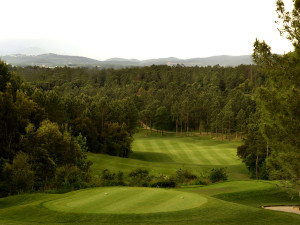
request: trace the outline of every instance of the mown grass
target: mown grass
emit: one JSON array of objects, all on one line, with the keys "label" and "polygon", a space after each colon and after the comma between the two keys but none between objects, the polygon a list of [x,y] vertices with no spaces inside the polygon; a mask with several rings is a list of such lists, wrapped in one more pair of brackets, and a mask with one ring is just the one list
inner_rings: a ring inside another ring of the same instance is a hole
[{"label": "mown grass", "polygon": [[[48,209],[45,205],[51,201],[65,203],[70,203],[68,197],[72,196],[77,199],[76,192],[64,194],[28,194],[8,197],[0,199],[0,224],[93,224],[226,224],[275,224],[299,224],[300,220],[300,216],[296,214],[272,211],[260,208],[261,204],[268,204],[272,202],[276,202],[280,203],[284,201],[290,204],[295,204],[297,200],[292,200],[287,196],[281,196],[283,190],[270,182],[250,181],[231,181],[212,185],[205,187],[181,188],[179,191],[188,193],[197,194],[206,198],[207,202],[195,208],[171,212],[145,213],[136,214],[134,213],[121,214],[109,213],[84,213],[85,208],[80,212],[75,213]],[[254,199],[258,199],[256,192],[261,192],[261,196],[266,195],[254,204]],[[122,202],[122,207],[125,207],[126,202]],[[109,193],[110,187],[105,189]],[[224,196],[229,199],[224,201]],[[130,201],[128,201],[128,207],[130,207]],[[111,191],[116,188],[112,186]],[[98,189],[87,189],[94,191]],[[84,192],[84,190],[78,193]]]},{"label": "mown grass", "polygon": [[47,202],[43,205],[52,210],[68,212],[85,213],[97,213],[120,214],[138,214],[162,212],[179,211],[198,207],[202,204],[206,203],[207,199],[199,194],[182,192],[175,190],[169,190],[154,188],[121,187],[102,187],[96,188],[76,191],[62,195],[63,197],[56,200]]},{"label": "mown grass", "polygon": [[92,167],[94,172],[99,174],[105,169],[116,171],[121,170],[125,172],[128,172],[136,168],[144,168],[149,170],[151,174],[157,175],[158,174],[170,175],[180,168],[188,168],[197,174],[199,174],[217,167],[226,167],[229,174],[229,180],[244,180],[249,179],[245,165],[240,161],[236,155],[236,148],[242,143],[237,141],[227,142],[200,137],[191,137],[177,136],[174,134],[166,134],[162,137],[159,135],[153,135],[146,137],[142,131],[135,136],[135,140],[133,144],[133,152],[128,159],[98,154],[89,154],[89,158],[95,163]]},{"label": "mown grass", "polygon": [[[298,198],[292,199],[285,189],[275,182],[257,181],[249,180],[245,166],[238,160],[235,154],[235,149],[239,142],[224,142],[194,137],[175,137],[174,135],[147,137],[142,133],[137,135],[133,146],[134,152],[129,159],[93,154],[89,154],[89,158],[94,162],[93,169],[96,174],[105,169],[128,172],[135,168],[148,168],[152,174],[162,173],[168,175],[180,168],[190,168],[194,171],[198,172],[215,167],[227,167],[230,174],[230,181],[206,186],[188,186],[175,189],[156,189],[121,187],[111,187],[95,188],[62,194],[49,194],[41,193],[17,195],[0,199],[0,224],[22,225],[51,224],[125,224],[176,224],[201,224],[214,225],[219,224],[230,225],[241,224],[246,225],[259,224],[286,225],[300,224],[300,215],[262,209],[260,205],[283,204],[298,204]],[[243,181],[233,181],[236,179],[248,179]]]}]

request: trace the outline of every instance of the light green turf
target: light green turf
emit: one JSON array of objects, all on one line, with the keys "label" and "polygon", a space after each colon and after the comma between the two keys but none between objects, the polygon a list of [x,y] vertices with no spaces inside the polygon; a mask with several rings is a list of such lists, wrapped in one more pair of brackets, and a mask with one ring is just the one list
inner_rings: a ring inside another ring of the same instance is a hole
[{"label": "light green turf", "polygon": [[240,142],[225,142],[208,139],[201,138],[197,137],[177,137],[173,136],[169,137],[152,137],[144,138],[138,135],[133,144],[133,153],[131,157],[142,159],[146,161],[152,161],[181,163],[185,163],[201,165],[220,165],[224,166],[229,165],[237,165],[241,163],[236,154],[236,150],[237,146],[241,144]]},{"label": "light green turf", "polygon": [[138,214],[164,212],[177,211],[195,208],[207,202],[206,198],[196,194],[183,192],[172,190],[149,188],[121,187],[107,187],[105,188],[96,188],[78,191],[65,194],[59,199],[45,203],[44,206],[50,209],[60,211],[82,213],[99,213],[122,214],[129,214],[133,213]]},{"label": "light green turf", "polygon": [[[110,187],[81,190],[64,194],[29,194],[13,196],[0,199],[0,225],[34,225],[41,224],[45,225],[64,224],[75,225],[87,224],[92,225],[101,224],[120,224],[125,225],[148,224],[179,225],[194,224],[215,225],[219,224],[226,225],[234,225],[238,224],[249,225],[257,224],[264,225],[280,225],[284,224],[295,225],[300,224],[300,215],[261,209],[262,205],[298,204],[298,198],[291,199],[287,191],[275,182],[249,181],[231,181],[205,186],[189,186],[176,189],[159,189],[120,187]],[[248,179],[246,167],[236,158],[236,147],[241,144],[237,142],[225,142],[195,137],[177,137],[170,135],[163,137],[144,137],[143,133],[136,135],[133,145],[134,152],[129,159],[98,154],[89,154],[89,158],[94,162],[92,169],[96,173],[100,173],[105,169],[128,172],[135,168],[145,167],[153,174],[162,173],[168,175],[180,168],[190,168],[196,173],[216,167],[227,167],[231,179]]]},{"label": "light green turf", "polygon": [[170,134],[163,136],[153,136],[145,137],[144,132],[139,132],[135,137],[132,148],[133,152],[128,159],[100,154],[89,154],[89,159],[94,162],[92,169],[94,172],[99,174],[105,169],[116,171],[120,170],[127,172],[136,168],[145,168],[149,170],[151,174],[161,174],[170,175],[180,168],[189,168],[198,174],[216,167],[226,167],[229,173],[229,179],[234,180],[242,180],[249,179],[248,176],[246,167],[236,155],[237,146],[241,145],[241,142],[231,141],[221,141],[197,137],[183,137]]},{"label": "light green turf", "polygon": [[[48,225],[60,224],[77,225],[118,224],[123,225],[146,224],[181,225],[192,224],[196,225],[200,224],[209,225],[234,225],[238,224],[249,225],[257,224],[262,225],[281,225],[283,224],[296,225],[300,224],[300,215],[290,213],[280,212],[262,209],[260,205],[277,204],[297,204],[297,199],[291,200],[284,190],[272,182],[250,181],[232,181],[228,182],[216,184],[205,187],[192,187],[176,189],[171,191],[179,190],[180,195],[187,196],[188,194],[199,195],[207,199],[206,203],[194,208],[171,212],[143,213],[125,213],[120,209],[120,214],[112,213],[86,213],[84,212],[88,206],[82,206],[78,212],[74,212],[62,211],[48,209],[49,205],[55,203],[57,207],[61,207],[62,203],[69,204],[82,204],[82,200],[91,202],[92,194],[87,192],[93,191],[97,192],[101,189],[94,189],[82,190],[65,194],[29,194],[13,196],[5,198],[0,198],[0,224],[6,225],[10,224],[17,225],[35,225],[39,224]],[[102,188],[108,192],[107,197],[118,188],[113,187],[111,188]],[[139,198],[138,196],[132,195],[132,202]],[[130,202],[127,203],[123,202],[120,207],[124,207],[123,203],[130,207]],[[77,194],[82,195],[81,201]],[[138,193],[140,188],[135,188]],[[146,188],[141,188],[142,193]],[[106,206],[112,206],[111,203]]]}]

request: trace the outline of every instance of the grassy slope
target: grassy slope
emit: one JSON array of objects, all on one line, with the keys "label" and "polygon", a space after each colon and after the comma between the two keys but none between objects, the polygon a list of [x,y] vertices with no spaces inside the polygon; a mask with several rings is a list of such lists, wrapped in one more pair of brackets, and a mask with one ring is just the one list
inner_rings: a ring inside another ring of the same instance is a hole
[{"label": "grassy slope", "polygon": [[[272,183],[267,182],[247,181],[232,181],[204,187],[183,188],[179,190],[202,195],[208,199],[207,203],[203,204],[199,207],[175,212],[151,213],[147,214],[109,214],[77,213],[54,211],[43,206],[53,200],[59,201],[68,200],[69,195],[77,199],[75,192],[64,194],[29,194],[16,196],[0,199],[0,224],[93,224],[225,224],[270,224],[274,225],[279,224],[300,224],[300,216],[295,214],[265,210],[260,208],[260,204],[280,203],[285,200],[290,203],[296,203],[288,199],[286,195],[282,196],[282,190],[277,187]],[[222,199],[225,195],[230,201]],[[90,189],[93,193],[96,189]]]},{"label": "grassy slope", "polygon": [[101,173],[102,170],[107,169],[116,171],[121,170],[125,172],[128,172],[134,168],[138,168],[140,167],[147,168],[153,174],[161,174],[170,175],[180,168],[190,168],[197,174],[215,167],[227,167],[229,174],[229,179],[234,180],[243,180],[248,179],[247,171],[245,167],[236,155],[236,149],[240,142],[225,142],[213,140],[207,138],[191,137],[183,137],[170,134],[163,137],[159,136],[144,137],[144,132],[141,132],[136,135],[133,145],[133,153],[130,155],[130,159],[127,159],[105,155],[89,154],[89,158],[95,163],[92,167],[95,173]]},{"label": "grassy slope", "polygon": [[77,191],[69,193],[63,195],[64,197],[53,201],[47,202],[44,204],[47,208],[58,211],[85,213],[105,213],[126,214],[131,213],[138,214],[175,211],[189,209],[198,207],[208,201],[206,198],[194,193],[188,193],[175,190],[170,190],[151,188],[123,187],[104,187],[102,188],[95,188]]},{"label": "grassy slope", "polygon": [[[113,214],[107,209],[107,214],[83,213],[88,209],[96,211],[97,202],[87,202],[90,196],[97,196],[97,190],[101,190],[101,198],[104,191],[111,192],[115,187],[110,188],[81,190],[77,193],[82,193],[84,197],[76,196],[76,192],[61,194],[28,194],[8,197],[0,199],[0,224],[47,224],[156,224],[241,224],[245,225],[250,224],[300,224],[300,215],[261,209],[260,205],[279,204],[296,204],[297,200],[291,200],[285,190],[279,187],[273,182],[249,181],[231,181],[203,187],[198,186],[188,187],[177,189],[183,192],[197,194],[206,198],[207,202],[195,208],[172,212],[146,213],[137,214],[127,211],[129,214]],[[231,179],[243,179],[247,175],[244,167],[235,156],[235,147],[240,143],[234,142],[226,143],[205,139],[193,138],[157,137],[145,138],[141,133],[137,138],[133,146],[135,151],[131,159],[127,159],[93,154],[89,156],[94,162],[93,170],[97,173],[105,169],[129,171],[133,168],[142,167],[153,169],[152,173],[160,173],[169,174],[180,167],[190,167],[197,171],[217,166],[224,162],[231,172]],[[119,195],[120,198],[134,197],[136,211],[145,209],[154,210],[156,205],[143,201],[143,196],[138,194],[140,188],[136,188],[137,194],[131,193],[127,196],[123,194]],[[119,210],[129,210],[131,201],[121,201]],[[72,212],[66,212],[65,208],[71,205],[82,205]],[[50,210],[48,204],[57,204],[56,210]],[[111,211],[115,206],[111,202],[105,202],[112,205]],[[189,165],[189,159],[193,159],[193,164]],[[65,211],[57,211],[60,206]],[[156,196],[155,192],[148,195]],[[158,194],[155,199],[161,199]],[[72,198],[78,200],[72,203]],[[105,200],[101,199],[99,204]],[[174,192],[169,194],[173,196]],[[160,211],[158,202],[157,206]]]}]

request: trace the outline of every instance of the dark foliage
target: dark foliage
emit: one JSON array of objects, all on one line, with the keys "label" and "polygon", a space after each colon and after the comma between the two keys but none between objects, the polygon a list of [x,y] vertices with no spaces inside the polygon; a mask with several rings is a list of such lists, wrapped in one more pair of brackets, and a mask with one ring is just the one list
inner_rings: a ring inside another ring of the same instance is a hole
[{"label": "dark foliage", "polygon": [[228,176],[226,170],[226,168],[213,168],[210,172],[209,178],[211,181],[213,183],[221,181],[223,181],[227,180]]}]

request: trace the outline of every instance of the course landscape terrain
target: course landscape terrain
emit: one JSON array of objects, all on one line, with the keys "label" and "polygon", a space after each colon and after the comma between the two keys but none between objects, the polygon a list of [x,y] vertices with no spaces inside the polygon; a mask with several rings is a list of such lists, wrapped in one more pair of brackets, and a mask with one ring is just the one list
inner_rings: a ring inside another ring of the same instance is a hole
[{"label": "course landscape terrain", "polygon": [[247,171],[245,167],[235,154],[236,147],[240,142],[219,141],[201,137],[176,137],[174,133],[161,137],[157,135],[146,137],[144,131],[140,131],[135,137],[133,145],[134,153],[128,158],[123,158],[98,154],[89,154],[89,158],[95,163],[92,167],[94,174],[104,169],[128,171],[134,168],[152,168],[151,173],[162,173],[168,175],[180,167],[187,167],[198,173],[216,166],[228,167],[229,181],[203,186],[199,185],[185,186],[170,189],[137,187],[108,187],[90,188],[61,194],[41,193],[16,195],[0,199],[0,224],[243,224],[299,224],[300,216],[296,214],[261,209],[261,205],[277,205],[288,204],[293,205],[297,204],[297,199],[290,199],[295,193],[288,194],[287,190],[279,182],[246,180],[242,181],[239,179],[247,179]]},{"label": "course landscape terrain", "polygon": [[[41,49],[28,49],[43,55],[31,56],[13,55],[10,65],[0,59],[0,224],[170,224],[300,224],[300,125],[300,0],[293,0],[293,10],[287,12],[283,0],[276,0],[276,9],[280,35],[286,37],[294,47],[293,51],[280,55],[273,53],[267,42],[256,39],[253,44],[252,64],[242,65],[240,60],[234,59],[238,66],[232,67],[225,63],[224,56],[207,58],[208,66],[198,65],[198,59],[185,60],[183,64],[176,58],[167,58],[142,61],[131,59],[114,58],[104,62],[109,66],[96,65],[97,60],[85,58],[43,53]],[[267,210],[271,207],[289,208],[286,211]],[[225,64],[214,65],[214,58]],[[25,64],[16,64],[19,59],[24,60]],[[28,66],[33,58],[40,64],[33,63]],[[59,66],[51,68],[50,63]],[[241,58],[249,60],[249,55]]]},{"label": "course landscape terrain", "polygon": [[190,137],[182,136],[173,134],[169,134],[162,137],[158,134],[153,132],[152,136],[145,136],[145,132],[143,131],[135,135],[135,140],[133,143],[133,153],[131,153],[129,159],[125,158],[118,158],[102,154],[100,158],[98,154],[89,154],[90,159],[95,162],[92,168],[95,171],[101,172],[103,169],[128,171],[128,172],[134,168],[145,168],[151,171],[151,173],[156,174],[170,175],[180,168],[190,168],[196,173],[200,174],[215,167],[226,167],[229,173],[229,178],[233,180],[241,180],[249,179],[246,167],[236,155],[236,148],[242,143],[239,141],[235,141],[227,142],[216,140],[206,137],[202,137],[200,138],[196,136]]}]

